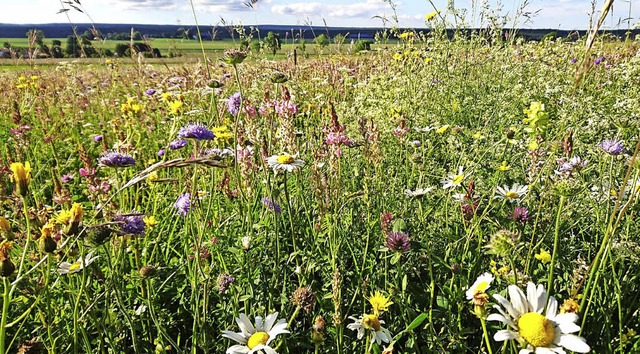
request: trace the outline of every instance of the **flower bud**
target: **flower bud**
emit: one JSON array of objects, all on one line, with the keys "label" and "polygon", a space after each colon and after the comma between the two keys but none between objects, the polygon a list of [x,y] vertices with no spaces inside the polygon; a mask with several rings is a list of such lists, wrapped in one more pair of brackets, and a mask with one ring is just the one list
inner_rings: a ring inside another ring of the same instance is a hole
[{"label": "flower bud", "polygon": [[44,236],[39,239],[38,244],[40,251],[44,253],[52,253],[57,249],[57,245],[54,239],[50,236]]},{"label": "flower bud", "polygon": [[22,163],[17,162],[11,164],[10,167],[13,173],[13,179],[15,183],[15,189],[17,194],[23,197],[27,195],[29,185],[31,180],[30,175],[31,170],[29,162],[27,162],[23,165]]}]

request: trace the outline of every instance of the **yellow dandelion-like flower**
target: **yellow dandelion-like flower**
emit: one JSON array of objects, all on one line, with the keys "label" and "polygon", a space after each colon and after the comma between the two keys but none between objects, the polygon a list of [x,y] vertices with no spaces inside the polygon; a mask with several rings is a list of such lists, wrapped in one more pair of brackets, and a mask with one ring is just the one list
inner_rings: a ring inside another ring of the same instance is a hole
[{"label": "yellow dandelion-like flower", "polygon": [[388,308],[393,302],[388,298],[378,291],[375,291],[375,293],[371,295],[368,299],[373,309],[375,315],[380,315],[380,313],[388,310]]},{"label": "yellow dandelion-like flower", "polygon": [[441,135],[445,133],[450,127],[450,125],[446,124],[448,125],[444,125],[437,129],[436,128],[436,133]]},{"label": "yellow dandelion-like flower", "polygon": [[498,166],[497,170],[502,171],[507,171],[511,169],[512,168],[508,165],[507,161],[503,161],[499,167]]},{"label": "yellow dandelion-like flower", "polygon": [[427,14],[425,17],[426,21],[430,21],[434,19],[441,11],[442,10],[438,10]]},{"label": "yellow dandelion-like flower", "polygon": [[55,217],[55,221],[60,224],[67,225],[72,218],[72,214],[71,210],[66,210],[62,209]]},{"label": "yellow dandelion-like flower", "polygon": [[565,313],[578,313],[580,308],[579,303],[573,298],[569,298],[564,300],[562,305],[560,307],[560,313],[564,314]]},{"label": "yellow dandelion-like flower", "polygon": [[182,110],[183,106],[183,102],[179,100],[176,100],[169,103],[169,111],[171,114],[178,115]]},{"label": "yellow dandelion-like flower", "polygon": [[169,92],[164,92],[163,94],[162,92],[161,98],[163,102],[169,102],[173,100],[173,97],[171,93]]},{"label": "yellow dandelion-like flower", "polygon": [[16,192],[23,197],[27,195],[28,187],[31,181],[30,174],[32,170],[28,161],[24,165],[19,162],[15,162],[10,165],[10,169],[12,170],[13,174],[12,178],[16,184]]},{"label": "yellow dandelion-like flower", "polygon": [[70,213],[71,213],[71,222],[74,223],[79,223],[81,220],[84,213],[84,210],[82,204],[78,203],[74,203],[72,206]]},{"label": "yellow dandelion-like flower", "polygon": [[156,216],[150,215],[152,216],[146,216],[143,218],[143,222],[144,222],[146,227],[150,229],[153,229],[156,225],[157,227],[158,222],[155,217]]},{"label": "yellow dandelion-like flower", "polygon": [[403,59],[403,54],[401,53],[396,52],[393,56],[393,60],[399,61]]}]

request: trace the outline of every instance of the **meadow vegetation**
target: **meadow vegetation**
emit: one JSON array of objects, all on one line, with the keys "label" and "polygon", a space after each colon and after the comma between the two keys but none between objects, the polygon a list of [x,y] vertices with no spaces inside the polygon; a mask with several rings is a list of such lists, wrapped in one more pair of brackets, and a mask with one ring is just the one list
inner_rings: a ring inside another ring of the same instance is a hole
[{"label": "meadow vegetation", "polygon": [[87,65],[70,61],[1,72],[0,100],[0,255],[3,297],[0,330],[0,353],[243,353],[262,350],[266,353],[504,353],[565,347],[580,352],[627,353],[639,350],[639,202],[640,54],[638,41],[598,42],[586,53],[583,39],[534,42],[480,35],[450,39],[434,31],[429,34],[399,33],[400,41],[349,54],[330,48],[294,63],[291,56],[252,55],[234,48],[205,62],[164,64],[143,58],[134,62],[127,58],[97,59]]}]

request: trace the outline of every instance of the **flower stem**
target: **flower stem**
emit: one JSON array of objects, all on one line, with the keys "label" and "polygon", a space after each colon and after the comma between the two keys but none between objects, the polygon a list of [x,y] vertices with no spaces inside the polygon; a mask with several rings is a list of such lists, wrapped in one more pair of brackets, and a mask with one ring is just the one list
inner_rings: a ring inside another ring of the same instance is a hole
[{"label": "flower stem", "polygon": [[488,333],[487,331],[486,322],[484,317],[481,317],[480,319],[482,328],[483,330],[483,335],[487,348],[487,350],[489,354],[493,354]]},{"label": "flower stem", "polygon": [[5,347],[6,325],[8,317],[8,313],[11,300],[10,295],[9,288],[10,290],[10,285],[9,281],[7,277],[3,277],[3,285],[4,289],[3,298],[2,317],[0,323],[0,354],[5,354]]},{"label": "flower stem", "polygon": [[564,206],[566,197],[563,194],[560,198],[555,224],[554,239],[554,245],[553,249],[552,256],[550,263],[549,273],[547,287],[547,292],[552,294],[552,289],[554,273],[555,262],[558,249],[559,245],[559,231],[563,206]]}]

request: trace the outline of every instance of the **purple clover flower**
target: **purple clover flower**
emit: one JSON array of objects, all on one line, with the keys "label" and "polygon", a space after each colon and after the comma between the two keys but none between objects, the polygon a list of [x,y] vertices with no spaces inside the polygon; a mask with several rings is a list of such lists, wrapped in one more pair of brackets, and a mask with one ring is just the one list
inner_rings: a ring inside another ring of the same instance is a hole
[{"label": "purple clover flower", "polygon": [[103,153],[101,157],[98,160],[98,166],[105,167],[126,167],[135,165],[136,161],[133,157],[127,154],[121,153],[114,151],[108,151]]},{"label": "purple clover flower", "polygon": [[179,149],[185,147],[188,143],[188,141],[184,139],[180,140],[175,140],[170,142],[169,145],[168,145],[171,150],[174,150]]},{"label": "purple clover flower", "polygon": [[386,243],[386,247],[393,251],[402,253],[406,252],[410,250],[410,241],[407,233],[400,232],[391,232],[387,234]]},{"label": "purple clover flower", "polygon": [[190,193],[185,193],[178,197],[178,198],[174,205],[173,205],[176,210],[177,208],[177,213],[182,216],[186,216],[191,209],[192,209],[191,204],[191,199],[190,201],[191,196]]},{"label": "purple clover flower", "polygon": [[521,224],[524,224],[530,220],[529,213],[528,209],[525,207],[516,207],[513,211],[510,216],[511,219]]},{"label": "purple clover flower", "polygon": [[120,215],[116,217],[116,221],[122,222],[121,230],[127,234],[135,234],[139,235],[144,234],[145,224],[143,219],[143,215],[139,214],[132,214],[128,215]]},{"label": "purple clover flower", "polygon": [[281,212],[281,206],[274,201],[274,200],[269,197],[265,197],[261,199],[262,203],[269,209],[273,211],[277,214],[280,214]]},{"label": "purple clover flower", "polygon": [[102,135],[98,135],[93,138],[94,142],[99,142],[103,140],[103,136]]},{"label": "purple clover flower", "polygon": [[61,177],[61,181],[62,183],[66,183],[70,182],[73,178],[74,177],[73,174],[66,174]]},{"label": "purple clover flower", "polygon": [[156,94],[157,90],[150,88],[145,91],[145,95],[150,96],[154,96],[152,95]]},{"label": "purple clover flower", "polygon": [[216,281],[218,288],[219,293],[223,294],[224,293],[229,289],[230,285],[234,282],[235,278],[229,274],[223,273],[218,276]]},{"label": "purple clover flower", "polygon": [[228,110],[230,114],[234,116],[238,114],[239,112],[240,107],[241,103],[241,97],[240,92],[236,92],[228,98],[227,103]]},{"label": "purple clover flower", "polygon": [[178,132],[178,138],[183,139],[192,138],[198,140],[212,140],[215,138],[215,134],[210,130],[203,125],[198,123],[191,122],[181,128]]},{"label": "purple clover flower", "polygon": [[599,145],[603,150],[609,154],[614,155],[618,155],[624,152],[625,148],[622,140],[616,140],[606,139],[599,144]]}]

